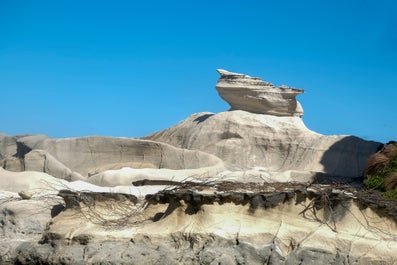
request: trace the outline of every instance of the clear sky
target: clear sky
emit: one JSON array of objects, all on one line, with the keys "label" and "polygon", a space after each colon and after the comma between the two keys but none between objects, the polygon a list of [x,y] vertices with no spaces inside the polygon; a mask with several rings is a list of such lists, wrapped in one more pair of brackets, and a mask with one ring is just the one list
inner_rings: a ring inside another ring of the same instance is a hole
[{"label": "clear sky", "polygon": [[347,134],[384,142],[397,138],[397,1],[393,0],[256,0],[150,1],[102,1],[78,0],[24,1],[0,0],[0,106],[1,120],[0,131],[9,135],[33,133],[45,134],[54,137],[67,137],[95,135],[138,137],[172,126],[193,113],[203,111],[220,112],[229,109],[228,105],[218,97],[215,87],[218,77],[215,69],[221,68],[262,78],[277,85],[286,85],[305,89],[305,94],[299,96],[305,112],[303,118],[308,128],[323,134]]}]

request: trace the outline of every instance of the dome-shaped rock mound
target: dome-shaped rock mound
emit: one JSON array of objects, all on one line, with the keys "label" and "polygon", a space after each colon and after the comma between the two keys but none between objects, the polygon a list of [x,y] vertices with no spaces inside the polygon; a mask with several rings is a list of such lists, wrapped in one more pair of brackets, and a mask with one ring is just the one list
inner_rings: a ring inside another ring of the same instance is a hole
[{"label": "dome-shaped rock mound", "polygon": [[216,114],[208,113],[199,113],[191,116],[173,127],[145,137],[148,139],[168,143],[181,148],[200,150],[216,155],[225,161],[227,167],[232,170],[245,169],[257,167],[265,167],[272,171],[281,171],[292,170],[323,173],[329,176],[357,177],[362,175],[366,160],[378,147],[380,143],[363,140],[352,136],[327,136],[315,133],[306,128],[301,119],[297,117],[279,117],[267,115],[255,114],[243,111],[229,111]]},{"label": "dome-shaped rock mound", "polygon": [[223,70],[217,70],[221,75],[216,87],[222,97],[232,106],[232,110],[215,114],[207,112],[194,114],[178,124],[165,130],[150,135],[143,138],[166,143],[182,148],[204,151],[215,155],[222,159],[229,170],[244,170],[259,167],[275,172],[296,171],[312,177],[330,179],[329,177],[343,181],[362,177],[366,161],[371,154],[377,149],[380,143],[361,139],[353,136],[325,136],[312,131],[307,128],[300,117],[302,113],[295,96],[303,92],[303,90],[283,87],[276,87],[260,79]]}]

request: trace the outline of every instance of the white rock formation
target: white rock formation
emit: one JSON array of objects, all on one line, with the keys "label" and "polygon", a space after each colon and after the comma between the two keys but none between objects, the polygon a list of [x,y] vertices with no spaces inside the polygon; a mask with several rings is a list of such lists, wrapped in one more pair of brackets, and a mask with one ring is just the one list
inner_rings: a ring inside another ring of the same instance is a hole
[{"label": "white rock formation", "polygon": [[4,191],[11,192],[16,194],[21,191],[29,192],[33,194],[55,194],[61,189],[67,187],[67,181],[60,179],[55,178],[45,173],[32,171],[16,172],[9,171],[2,168],[0,168],[0,193]]},{"label": "white rock formation", "polygon": [[[269,182],[276,181],[301,181],[308,182],[318,179],[332,181],[336,178],[340,181],[348,181],[354,178],[362,176],[364,165],[370,154],[374,153],[380,143],[364,140],[351,136],[325,136],[309,130],[300,118],[303,112],[295,97],[303,92],[303,90],[284,87],[276,87],[271,84],[260,79],[241,74],[218,70],[221,76],[216,86],[219,93],[232,107],[232,111],[223,112],[215,114],[207,112],[194,114],[172,127],[143,138],[166,143],[182,148],[194,150],[200,150],[215,155],[223,160],[231,171],[241,171],[227,174],[241,179],[241,175],[250,175],[243,171],[249,170],[250,174],[260,178],[265,177]],[[266,168],[267,174],[253,170],[256,167]]]},{"label": "white rock formation", "polygon": [[[202,151],[213,154],[220,158],[226,163],[226,167],[232,171],[246,169],[251,169],[255,167],[263,167],[272,172],[282,172],[289,171],[292,175],[306,173],[310,176],[347,177],[352,178],[362,176],[365,163],[370,154],[375,152],[380,143],[364,140],[351,136],[327,136],[316,133],[307,129],[300,117],[280,117],[271,115],[255,114],[240,110],[223,112],[216,114],[206,112],[194,114],[172,127],[145,137],[147,139],[167,143],[182,148]],[[273,180],[294,179],[287,177],[277,178]],[[295,181],[302,180],[299,176]]]},{"label": "white rock formation", "polygon": [[296,96],[305,92],[301,89],[291,88],[284,86],[277,87],[270,83],[262,81],[260,78],[252,77],[247,75],[230,72],[218,68],[218,72],[221,76],[218,81],[216,88],[220,96],[231,106],[231,110],[243,110],[254,113],[274,115],[277,116],[296,116],[301,117],[303,114],[303,110],[300,104],[296,99]]},{"label": "white rock formation", "polygon": [[171,181],[175,179],[181,180],[189,178],[214,176],[224,169],[223,161],[213,155],[195,150],[188,150],[177,148],[167,144],[144,140],[122,138],[100,137],[92,137],[57,139],[52,139],[45,136],[26,136],[15,141],[18,147],[19,157],[9,156],[3,159],[3,168],[20,172],[19,167],[24,170],[44,172],[61,179],[72,181],[77,180],[86,180],[92,183],[106,186],[131,185],[131,181],[137,181],[145,178],[163,180],[167,177]]},{"label": "white rock formation", "polygon": [[63,164],[46,151],[42,150],[35,149],[26,154],[23,159],[24,170],[29,171],[35,171],[48,173],[49,175],[54,176],[58,178],[68,180],[68,181],[81,180],[86,179],[82,175],[76,172],[72,172],[68,167]]},{"label": "white rock formation", "polygon": [[23,165],[18,157],[16,156],[17,152],[17,140],[24,136],[8,136],[4,134],[0,134],[0,167],[7,168],[11,169],[15,171],[20,171],[24,170]]},{"label": "white rock formation", "polygon": [[219,163],[219,167],[214,166],[212,167],[205,167],[193,169],[182,169],[176,170],[164,168],[159,169],[151,168],[137,168],[125,167],[121,169],[113,170],[106,170],[98,173],[90,177],[87,181],[94,184],[102,186],[130,185],[133,183],[145,181],[153,183],[173,183],[196,182],[216,181],[217,176],[223,169],[223,164]]},{"label": "white rock formation", "polygon": [[[60,190],[82,191],[98,193],[106,192],[109,193],[119,193],[130,194],[139,197],[144,197],[149,194],[152,194],[173,186],[170,185],[136,186],[132,186],[130,181],[127,185],[117,185],[105,186],[104,185],[100,186],[80,180],[70,182],[60,179],[54,177],[42,172],[27,171],[21,172],[12,172],[0,168],[0,199],[19,198],[18,193],[23,192],[31,194],[33,199],[45,200],[52,196],[57,195]],[[200,182],[200,180],[196,178],[196,182]]]},{"label": "white rock formation", "polygon": [[[175,126],[145,137],[146,140],[104,137],[90,137],[54,139],[42,135],[18,136],[0,135],[0,264],[266,264],[394,264],[397,259],[396,223],[397,217],[394,204],[361,192],[357,192],[350,186],[340,184],[360,177],[366,160],[380,144],[351,136],[325,136],[308,130],[301,119],[303,111],[295,98],[302,90],[275,86],[249,76],[218,70],[221,75],[217,87],[219,93],[232,107],[232,111],[194,114]],[[339,182],[339,185],[307,184],[313,181]]]},{"label": "white rock formation", "polygon": [[[396,227],[393,220],[379,216],[376,212],[357,203],[351,197],[339,195],[337,191],[329,193],[329,198],[334,198],[332,205],[324,204],[321,199],[321,192],[299,191],[258,194],[249,192],[235,193],[233,198],[228,192],[212,194],[204,192],[199,193],[171,192],[152,197],[145,208],[134,208],[129,201],[116,199],[103,201],[103,197],[92,194],[84,194],[87,200],[67,209],[54,218],[44,234],[42,245],[32,244],[20,255],[27,258],[35,258],[42,261],[67,259],[68,264],[80,264],[88,255],[90,263],[95,263],[107,261],[111,264],[128,263],[133,260],[135,264],[299,264],[393,264],[397,256]],[[124,209],[119,214],[122,221],[119,225],[109,227],[103,224],[107,220],[116,221],[118,209]],[[112,206],[114,215],[96,216],[106,207]],[[79,201],[79,194],[68,194],[67,199],[73,202]]]},{"label": "white rock formation", "polygon": [[16,145],[17,137],[13,137],[5,135],[6,134],[0,134],[0,160],[8,156],[10,156],[16,153]]}]

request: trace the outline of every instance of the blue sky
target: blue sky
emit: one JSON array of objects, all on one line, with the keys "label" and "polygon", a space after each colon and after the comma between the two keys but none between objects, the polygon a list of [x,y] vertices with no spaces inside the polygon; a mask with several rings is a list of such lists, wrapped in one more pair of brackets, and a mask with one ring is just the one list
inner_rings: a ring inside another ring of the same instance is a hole
[{"label": "blue sky", "polygon": [[95,135],[138,137],[172,126],[193,113],[203,111],[220,112],[229,109],[228,105],[218,97],[215,87],[218,77],[215,69],[220,68],[260,77],[277,85],[286,85],[305,89],[305,94],[299,96],[305,112],[303,119],[309,128],[323,134],[347,134],[384,142],[397,138],[397,2],[393,0],[256,1],[252,0],[236,1],[173,1],[88,1],[22,1],[0,0],[0,111],[2,115],[0,131],[7,134],[41,133],[54,137],[67,137]]}]

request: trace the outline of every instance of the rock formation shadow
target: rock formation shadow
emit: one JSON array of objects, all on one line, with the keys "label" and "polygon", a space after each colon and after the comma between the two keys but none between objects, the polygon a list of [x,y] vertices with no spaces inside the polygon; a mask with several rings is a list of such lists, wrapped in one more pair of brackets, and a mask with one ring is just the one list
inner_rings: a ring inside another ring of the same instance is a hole
[{"label": "rock formation shadow", "polygon": [[215,114],[205,114],[201,116],[200,116],[193,120],[195,121],[193,122],[197,122],[198,124],[203,122],[207,120],[209,118]]},{"label": "rock formation shadow", "polygon": [[173,213],[177,208],[181,206],[181,203],[177,201],[173,202],[170,202],[165,212],[159,212],[154,215],[151,219],[154,222],[160,221],[160,220],[165,218]]},{"label": "rock formation shadow", "polygon": [[[323,173],[318,173],[315,177],[314,182],[324,184],[354,184],[361,185],[363,180],[363,174],[365,165],[370,155],[376,152],[376,151],[382,143],[371,141],[367,141],[357,137],[351,136],[347,136],[332,145],[329,149],[325,151],[320,161],[323,166]],[[363,172],[359,174],[356,172]]]},{"label": "rock formation shadow", "polygon": [[55,217],[65,209],[65,206],[62,204],[58,204],[54,205],[51,209],[51,217],[53,218]]}]

